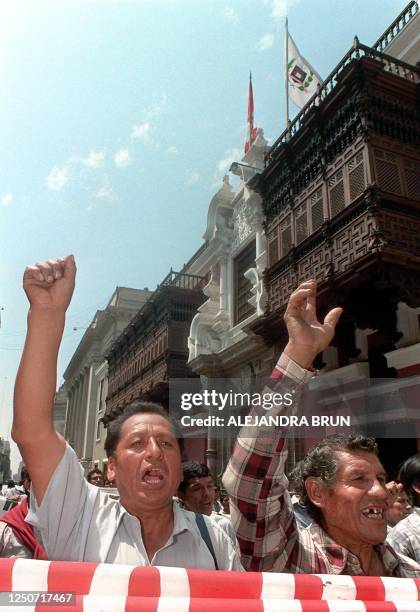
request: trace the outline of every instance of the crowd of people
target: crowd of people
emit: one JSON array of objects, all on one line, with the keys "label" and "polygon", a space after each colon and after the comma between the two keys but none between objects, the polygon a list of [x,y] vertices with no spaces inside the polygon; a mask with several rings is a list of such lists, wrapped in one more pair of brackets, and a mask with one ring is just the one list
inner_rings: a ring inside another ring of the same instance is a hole
[{"label": "crowd of people", "polygon": [[[73,256],[29,266],[24,273],[24,288],[30,304],[27,337],[15,385],[13,433],[31,477],[23,521],[41,548],[31,545],[15,529],[7,514],[2,517],[5,532],[21,538],[28,555],[37,558],[225,570],[387,576],[420,578],[420,453],[404,462],[395,481],[388,483],[375,440],[364,436],[332,435],[315,444],[287,479],[285,472],[287,453],[286,429],[249,425],[241,430],[223,479],[223,489],[216,500],[216,484],[207,466],[193,461],[182,462],[182,440],[177,423],[160,405],[136,400],[108,425],[105,449],[108,459],[107,479],[118,489],[118,499],[106,492],[104,474],[95,469],[85,478],[75,452],[54,429],[52,416],[58,352],[65,324],[65,314],[74,291],[76,270]],[[263,393],[293,394],[293,405],[274,405],[269,411],[254,405],[251,412],[253,416],[289,414],[297,410],[304,386],[313,375],[312,362],[331,343],[342,309],[333,308],[321,323],[316,316],[316,282],[305,281],[291,294],[284,319],[290,337]],[[12,547],[3,546],[1,556],[12,556]]]}]

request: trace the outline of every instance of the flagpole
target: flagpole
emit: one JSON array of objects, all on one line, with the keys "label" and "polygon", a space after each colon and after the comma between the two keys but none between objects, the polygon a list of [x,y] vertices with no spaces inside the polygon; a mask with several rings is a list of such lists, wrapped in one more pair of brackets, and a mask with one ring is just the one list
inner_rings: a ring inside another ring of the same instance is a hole
[{"label": "flagpole", "polygon": [[[253,128],[253,123],[254,119],[253,114],[253,107],[252,109],[252,114],[250,118],[250,146],[252,146]],[[253,97],[252,78],[252,73],[250,69],[249,78],[249,83],[250,91],[252,91],[252,99]],[[252,108],[253,106],[253,98],[252,100]]]},{"label": "flagpole", "polygon": [[287,130],[289,126],[289,103],[288,80],[288,61],[289,63],[288,56],[288,20],[286,16],[285,23],[285,68],[284,66],[285,74],[285,104],[286,126]]}]

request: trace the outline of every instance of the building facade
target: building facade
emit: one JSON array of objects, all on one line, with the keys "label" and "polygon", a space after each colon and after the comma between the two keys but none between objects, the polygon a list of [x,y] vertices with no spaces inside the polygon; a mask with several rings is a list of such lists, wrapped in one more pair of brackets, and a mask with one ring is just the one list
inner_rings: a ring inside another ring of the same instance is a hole
[{"label": "building facade", "polygon": [[[262,338],[246,332],[250,324],[258,320],[265,312],[267,300],[263,279],[263,274],[267,264],[267,250],[261,197],[256,191],[249,188],[249,181],[263,170],[265,157],[270,149],[260,129],[253,145],[242,160],[232,164],[231,171],[237,178],[236,187],[232,188],[227,177],[209,204],[206,230],[203,237],[207,246],[189,268],[193,272],[210,278],[203,290],[207,298],[193,319],[189,334],[189,364],[193,371],[200,375],[203,388],[211,387],[213,379],[233,380],[245,390],[250,384],[268,375],[275,363],[276,347],[267,347]],[[223,437],[215,435],[215,431],[210,427],[208,431],[205,459],[213,474],[220,477],[230,454],[235,435],[232,430],[226,430]]]},{"label": "building facade", "polygon": [[[202,388],[210,387],[213,379],[235,379],[244,389],[263,380],[272,370],[286,337],[281,318],[291,291],[302,281],[312,276],[318,280],[320,313],[339,303],[345,310],[333,345],[317,361],[323,383],[327,389],[338,376],[345,385],[375,377],[402,377],[419,372],[419,297],[419,119],[417,107],[418,85],[418,8],[413,1],[372,48],[356,41],[316,95],[271,148],[261,132],[243,159],[232,164],[231,173],[237,177],[234,189],[226,176],[209,205],[203,245],[180,273],[171,273],[114,343],[106,355],[108,365],[99,363],[98,375],[107,366],[110,378],[96,397],[105,424],[117,416],[127,404],[138,398],[168,405],[168,379],[200,376]],[[210,427],[206,439],[189,440],[191,457],[206,461],[214,474],[220,476],[232,451],[233,434],[217,437]],[[384,441],[381,449],[385,460],[393,454],[395,463],[417,449],[417,421],[402,407],[401,420],[412,427],[411,441]],[[312,440],[295,439],[290,442],[290,467],[300,458]],[[105,434],[98,426],[97,439]]]},{"label": "building facade", "polygon": [[[205,383],[210,378],[233,378],[251,382],[261,380],[270,372],[286,339],[282,317],[289,295],[300,282],[313,277],[318,281],[320,314],[339,303],[345,309],[333,345],[317,360],[321,375],[314,384],[329,389],[338,379],[346,391],[372,378],[402,377],[420,373],[419,315],[420,311],[420,206],[419,114],[418,109],[419,12],[417,4],[412,1],[372,48],[356,41],[317,93],[269,150],[260,136],[243,159],[230,169],[241,178],[238,190],[233,193],[226,182],[210,203],[205,239],[210,243],[191,269],[198,274],[210,273],[210,283],[203,289],[208,298],[192,322],[189,341],[189,364]],[[419,447],[420,434],[418,420],[404,403],[404,393],[395,385],[388,391],[402,405],[399,414],[394,410],[383,426],[386,431],[411,430],[411,438],[381,438],[380,422],[375,423],[384,464],[390,470]],[[209,429],[206,458],[215,473],[222,473],[233,446],[229,431],[221,441]],[[290,468],[302,455],[314,439],[290,440]],[[338,407],[335,390],[332,397],[324,397],[333,413]],[[384,418],[379,410],[377,422]]]},{"label": "building facade", "polygon": [[148,289],[141,290],[122,287],[117,287],[105,309],[97,311],[90,325],[84,334],[64,374],[64,387],[67,397],[67,408],[65,430],[65,437],[74,449],[83,466],[87,470],[91,469],[95,461],[101,468],[104,460],[103,445],[100,449],[102,433],[100,420],[104,414],[104,396],[107,384],[107,367],[105,361],[105,355],[114,341],[118,337],[150,295]]},{"label": "building facade", "polygon": [[[106,410],[103,420],[105,424],[117,416],[132,400],[140,400],[156,402],[168,409],[169,397],[169,379],[190,378],[195,376],[187,364],[188,349],[187,340],[191,321],[204,298],[202,290],[205,280],[202,276],[191,274],[185,271],[175,272],[171,270],[167,276],[160,284],[123,332],[112,345],[106,355],[108,366],[108,386],[103,395],[106,400]],[[186,444],[189,456],[200,458],[203,453],[203,440],[193,440]]]},{"label": "building facade", "polygon": [[[278,323],[290,294],[299,283],[309,278],[317,279],[321,314],[337,303],[345,309],[332,345],[317,361],[325,384],[335,380],[344,381],[349,390],[366,379],[402,378],[420,373],[420,290],[420,203],[420,122],[418,102],[420,45],[418,6],[411,3],[373,47],[366,47],[357,40],[320,89],[273,146],[267,158],[264,171],[250,183],[262,196],[266,224],[268,259],[265,282],[268,298],[266,314],[249,327],[264,339],[267,344],[285,344],[285,328]],[[383,405],[371,420],[385,466],[392,473],[403,459],[420,449],[420,425],[399,384],[392,384],[394,408]],[[303,440],[302,454],[308,444]]]}]

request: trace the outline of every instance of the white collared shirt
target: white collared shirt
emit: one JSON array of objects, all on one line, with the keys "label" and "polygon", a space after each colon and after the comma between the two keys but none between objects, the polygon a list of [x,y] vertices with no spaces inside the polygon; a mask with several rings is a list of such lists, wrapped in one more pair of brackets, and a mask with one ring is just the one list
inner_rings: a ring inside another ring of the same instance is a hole
[{"label": "white collared shirt", "polygon": [[[178,503],[173,503],[174,521],[173,532],[164,546],[149,560],[142,540],[140,523],[138,519],[127,512],[119,502],[97,487],[88,483],[84,477],[82,469],[73,450],[68,446],[52,477],[40,506],[36,502],[35,495],[31,496],[31,506],[26,520],[36,528],[51,560],[103,562],[146,566],[153,565],[202,569],[214,569],[214,561],[198,529],[194,514],[179,507]],[[223,570],[243,570],[238,549],[222,529],[208,517],[205,517],[219,567]]]}]

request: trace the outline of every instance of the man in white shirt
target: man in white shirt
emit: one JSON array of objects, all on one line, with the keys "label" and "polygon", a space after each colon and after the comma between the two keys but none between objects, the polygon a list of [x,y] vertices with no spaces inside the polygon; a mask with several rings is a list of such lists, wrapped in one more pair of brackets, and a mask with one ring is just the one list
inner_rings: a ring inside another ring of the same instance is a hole
[{"label": "man in white shirt", "polygon": [[16,381],[13,426],[12,434],[31,473],[33,492],[28,520],[40,532],[49,559],[107,562],[127,564],[173,566],[206,569],[219,569],[242,570],[236,549],[224,531],[207,519],[205,523],[213,550],[202,536],[193,516],[174,505],[172,498],[181,479],[181,455],[173,424],[162,407],[140,402],[134,403],[110,424],[105,447],[108,455],[108,477],[116,482],[120,497],[118,501],[86,481],[76,455],[53,426],[52,412],[56,383],[57,356],[65,324],[65,314],[74,290],[76,269],[73,256],[39,263],[26,269],[23,282],[30,305],[26,343]]}]

